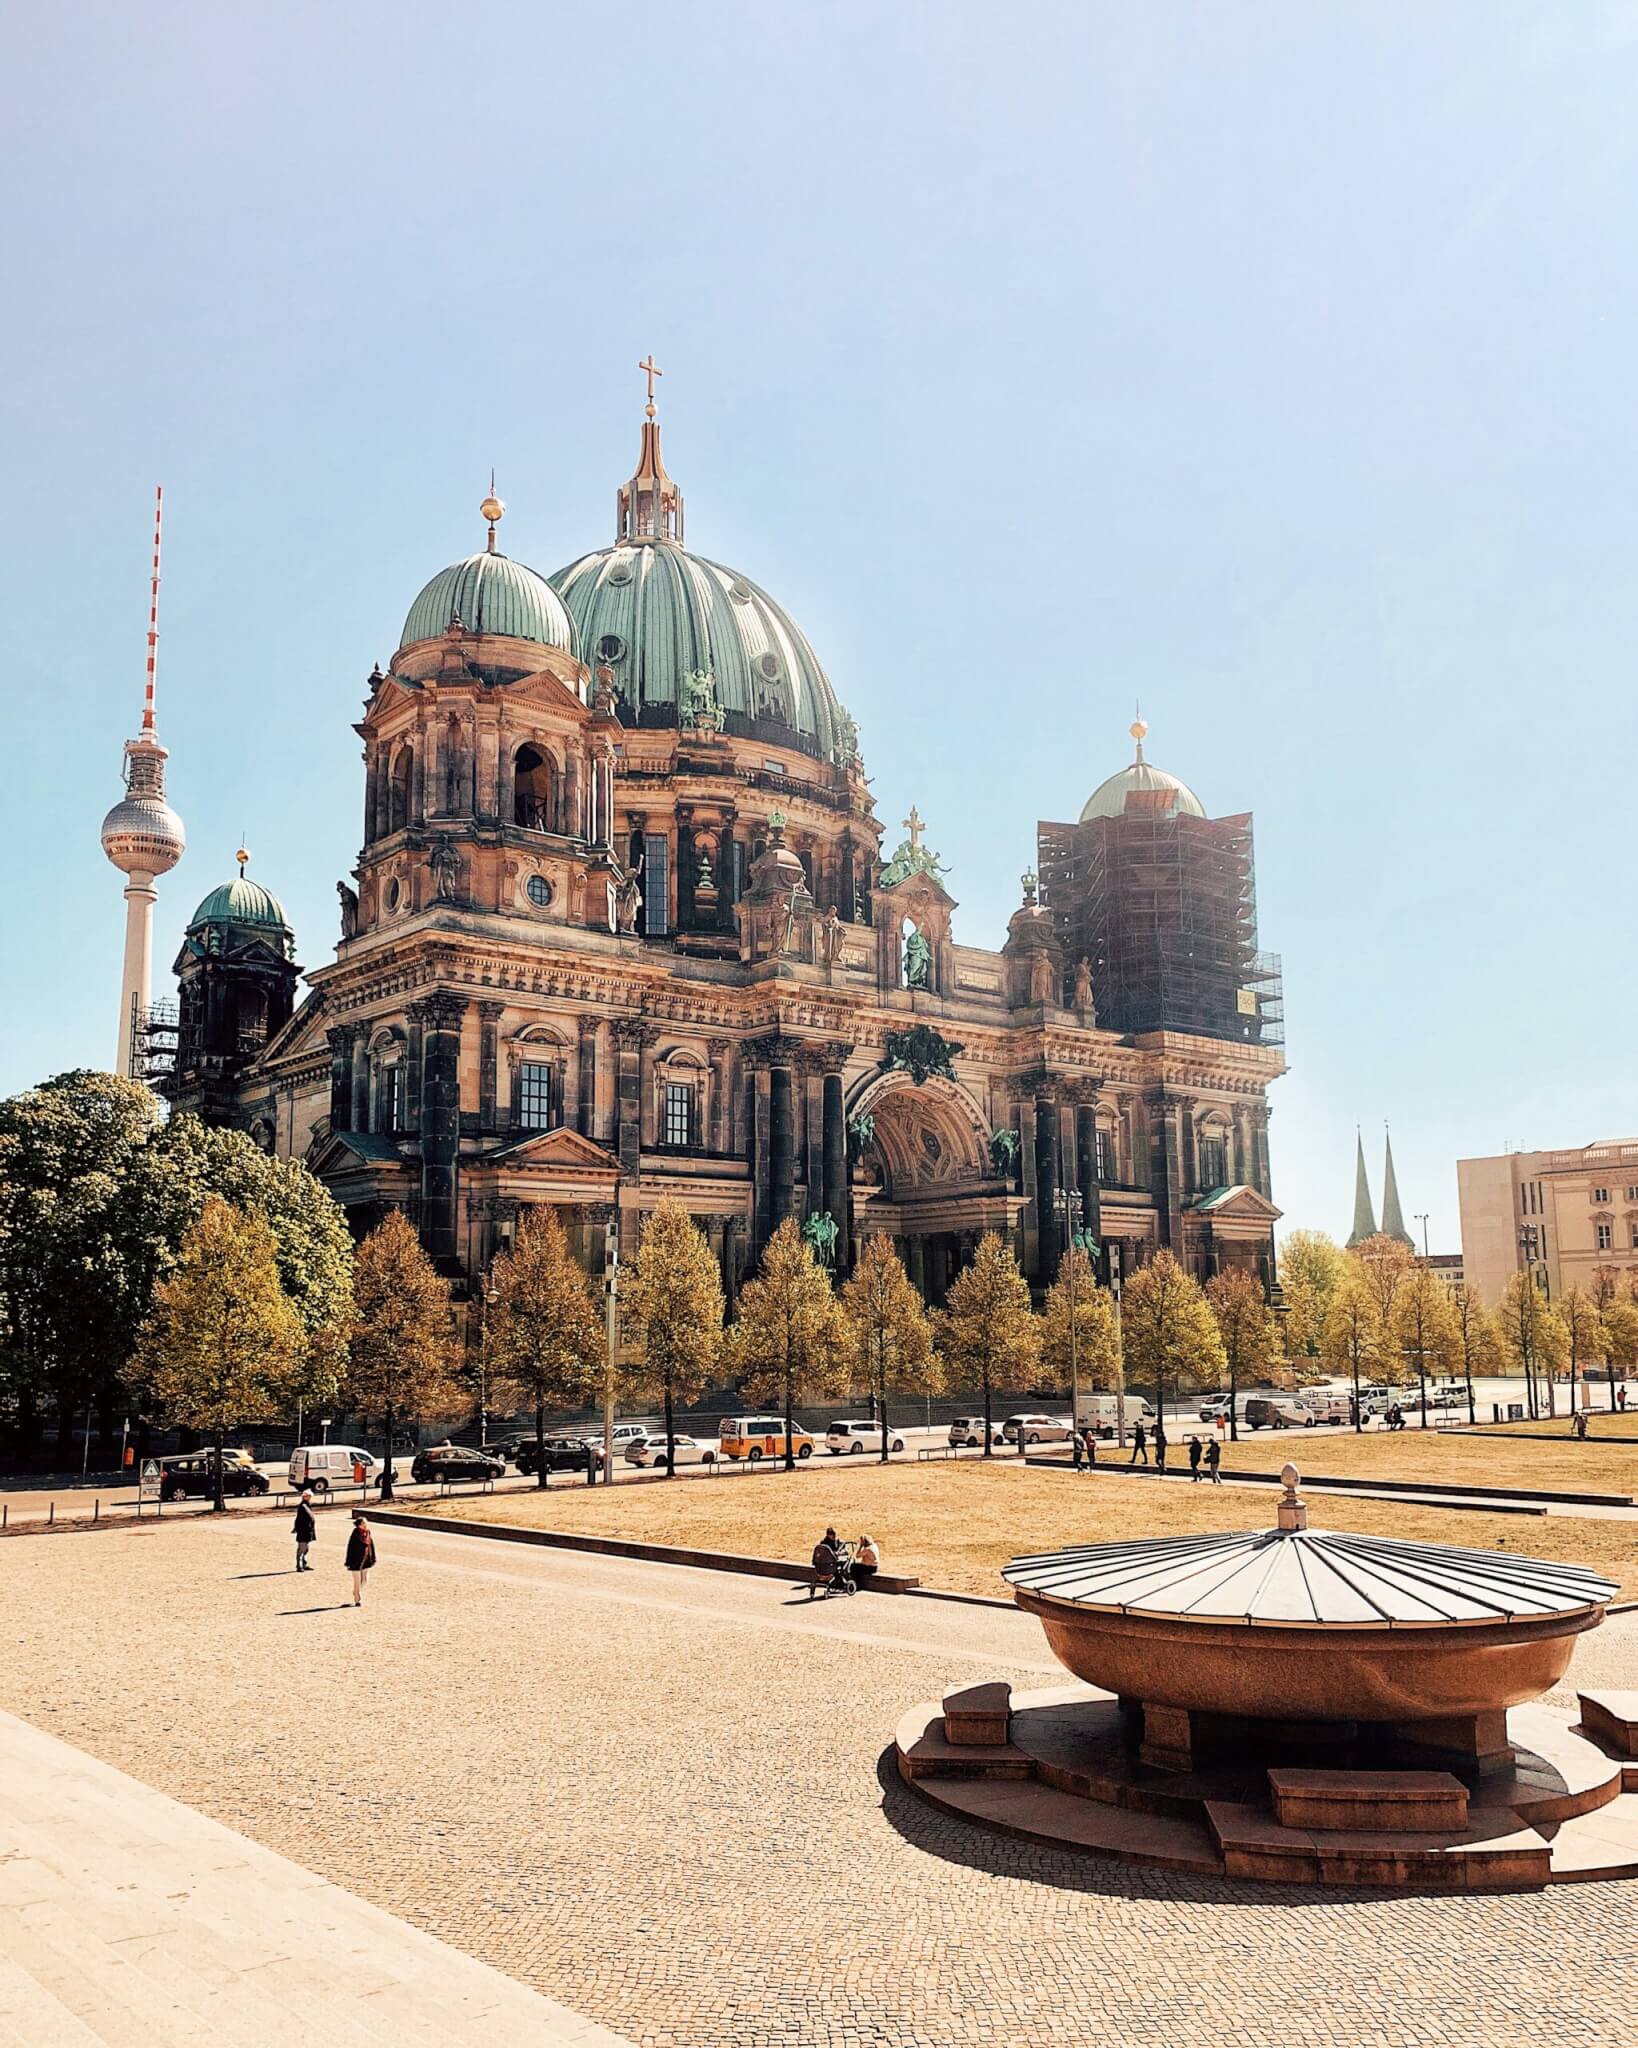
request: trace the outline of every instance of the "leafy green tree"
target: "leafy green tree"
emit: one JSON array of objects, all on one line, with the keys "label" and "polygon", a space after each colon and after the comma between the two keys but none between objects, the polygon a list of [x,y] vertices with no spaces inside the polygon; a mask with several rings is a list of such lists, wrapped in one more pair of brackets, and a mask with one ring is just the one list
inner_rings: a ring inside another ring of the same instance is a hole
[{"label": "leafy green tree", "polygon": [[785,1427],[785,1462],[788,1470],[794,1466],[794,1417],[796,1402],[844,1392],[848,1373],[847,1333],[832,1284],[792,1219],[785,1219],[769,1240],[757,1276],[740,1290],[738,1319],[726,1334],[725,1353],[749,1400],[766,1404],[781,1403]]},{"label": "leafy green tree", "polygon": [[646,1220],[631,1271],[623,1278],[620,1302],[624,1334],[642,1349],[643,1363],[636,1383],[662,1398],[667,1442],[666,1478],[675,1476],[674,1404],[696,1402],[704,1392],[721,1346],[724,1303],[718,1265],[707,1241],[680,1204],[667,1199]]},{"label": "leafy green tree", "polygon": [[1382,1368],[1382,1327],[1374,1295],[1357,1271],[1349,1270],[1333,1291],[1326,1318],[1322,1356],[1333,1370],[1351,1376],[1353,1391],[1353,1421],[1356,1434],[1363,1429],[1362,1381]]},{"label": "leafy green tree", "polygon": [[66,1452],[76,1416],[97,1408],[107,1437],[112,1404],[139,1328],[148,1314],[153,1290],[133,1270],[121,1223],[120,1192],[129,1165],[156,1127],[158,1107],[147,1089],[108,1074],[74,1070],[0,1103],[0,1409],[13,1411],[22,1452],[32,1451],[42,1415],[54,1412],[59,1453]]},{"label": "leafy green tree", "polygon": [[1029,1290],[1011,1248],[994,1232],[982,1235],[974,1259],[950,1287],[946,1309],[935,1319],[935,1342],[950,1384],[979,1386],[985,1420],[984,1457],[993,1455],[993,1394],[996,1387],[1015,1388],[1030,1386],[1039,1368],[1041,1331],[1031,1306]]},{"label": "leafy green tree", "polygon": [[[1351,1249],[1345,1256],[1371,1295],[1376,1312],[1382,1350],[1382,1365],[1386,1368],[1392,1346],[1398,1296],[1417,1263],[1411,1247],[1402,1240],[1378,1232]],[[1402,1370],[1395,1374],[1396,1382],[1404,1377]]]},{"label": "leafy green tree", "polygon": [[1226,1365],[1223,1343],[1202,1289],[1169,1252],[1162,1249],[1127,1282],[1122,1302],[1122,1335],[1128,1380],[1154,1383],[1156,1415],[1163,1419],[1166,1382],[1178,1393],[1187,1385],[1220,1384]]},{"label": "leafy green tree", "polygon": [[934,1349],[930,1319],[887,1234],[874,1233],[866,1238],[840,1296],[846,1339],[856,1385],[861,1385],[875,1398],[880,1426],[880,1461],[888,1461],[890,1430],[888,1407],[890,1394],[928,1397],[942,1386],[941,1364]]},{"label": "leafy green tree", "polygon": [[1228,1381],[1230,1435],[1237,1441],[1238,1388],[1249,1378],[1271,1372],[1281,1354],[1281,1335],[1259,1279],[1241,1267],[1228,1267],[1208,1280],[1205,1293],[1222,1346]]},{"label": "leafy green tree", "polygon": [[271,1418],[288,1397],[289,1378],[297,1370],[305,1339],[300,1319],[280,1285],[274,1237],[266,1222],[213,1197],[185,1234],[177,1260],[156,1291],[152,1311],[141,1335],[138,1364],[154,1394],[175,1420],[208,1433],[214,1446],[213,1502],[216,1512],[224,1509],[223,1466],[226,1431],[238,1423]]},{"label": "leafy green tree", "polygon": [[1418,1264],[1406,1274],[1397,1291],[1391,1328],[1393,1340],[1409,1368],[1416,1372],[1421,1396],[1421,1427],[1428,1428],[1427,1377],[1453,1373],[1460,1358],[1459,1342],[1448,1291],[1428,1267]]},{"label": "leafy green tree", "polygon": [[1572,1415],[1577,1405],[1577,1391],[1585,1367],[1601,1365],[1610,1357],[1612,1345],[1605,1317],[1600,1311],[1592,1294],[1578,1287],[1572,1287],[1564,1293],[1557,1305],[1557,1311],[1563,1324],[1567,1343],[1571,1387],[1570,1402]]},{"label": "leafy green tree", "polygon": [[1504,1359],[1525,1378],[1534,1411],[1536,1374],[1546,1373],[1549,1416],[1556,1414],[1554,1376],[1569,1362],[1569,1340],[1562,1321],[1530,1274],[1520,1272],[1509,1277],[1497,1315]]},{"label": "leafy green tree", "polygon": [[1617,1376],[1628,1377],[1638,1365],[1638,1303],[1625,1296],[1612,1300],[1604,1313],[1604,1323],[1610,1346],[1610,1404],[1613,1411],[1616,1406],[1617,1392]]},{"label": "leafy green tree", "polygon": [[[537,1439],[543,1451],[547,1408],[580,1408],[596,1397],[603,1383],[605,1340],[589,1281],[573,1257],[565,1232],[550,1207],[538,1206],[523,1212],[512,1248],[495,1259],[492,1267],[485,1329],[496,1374],[515,1399],[533,1409]],[[537,1487],[548,1486],[548,1469],[543,1453],[536,1469]]]},{"label": "leafy green tree", "polygon": [[383,1417],[386,1446],[380,1476],[381,1499],[394,1498],[393,1432],[398,1419],[430,1420],[455,1413],[462,1395],[454,1374],[454,1336],[449,1283],[437,1273],[403,1211],[394,1208],[356,1249],[352,1286],[352,1314],[342,1395],[350,1409]]},{"label": "leafy green tree", "polygon": [[1285,1342],[1288,1357],[1318,1359],[1322,1353],[1325,1320],[1335,1288],[1347,1267],[1343,1250],[1326,1233],[1296,1229],[1281,1241],[1279,1273],[1288,1312],[1285,1323]]}]

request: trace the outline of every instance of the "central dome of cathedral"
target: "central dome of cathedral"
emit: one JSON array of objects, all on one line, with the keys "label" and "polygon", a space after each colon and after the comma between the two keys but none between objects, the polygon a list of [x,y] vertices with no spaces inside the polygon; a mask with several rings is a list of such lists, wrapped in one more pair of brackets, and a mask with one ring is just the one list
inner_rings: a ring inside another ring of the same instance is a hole
[{"label": "central dome of cathedral", "polygon": [[766,592],[732,569],[690,553],[673,540],[643,540],[606,547],[581,557],[549,578],[574,623],[580,658],[590,666],[608,666],[633,723],[673,723],[684,678],[694,672],[708,673],[731,732],[744,720],[773,742],[784,739],[828,758],[835,749],[853,750],[854,732],[811,645],[796,623]]}]

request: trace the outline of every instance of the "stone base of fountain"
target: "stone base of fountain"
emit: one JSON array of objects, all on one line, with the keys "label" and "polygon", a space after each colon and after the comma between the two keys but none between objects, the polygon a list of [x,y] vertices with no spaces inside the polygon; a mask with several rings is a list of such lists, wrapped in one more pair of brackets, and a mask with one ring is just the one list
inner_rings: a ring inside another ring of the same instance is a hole
[{"label": "stone base of fountain", "polygon": [[916,1706],[901,1722],[896,1745],[899,1774],[923,1797],[959,1820],[1077,1854],[1234,1878],[1383,1888],[1407,1892],[1537,1889],[1550,1883],[1638,1876],[1638,1693],[1580,1694],[1580,1718],[1535,1703],[1447,1728],[1419,1721],[1413,1733],[1384,1724],[1247,1722],[1128,1703],[1080,1683],[1012,1696],[991,1683]]}]

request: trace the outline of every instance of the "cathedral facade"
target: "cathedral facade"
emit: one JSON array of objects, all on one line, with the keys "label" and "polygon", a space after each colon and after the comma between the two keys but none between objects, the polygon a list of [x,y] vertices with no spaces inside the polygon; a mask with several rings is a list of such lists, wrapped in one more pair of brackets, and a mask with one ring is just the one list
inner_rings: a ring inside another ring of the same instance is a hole
[{"label": "cathedral facade", "polygon": [[[1255,951],[1247,818],[1215,825],[1183,785],[1139,757],[1095,791],[1079,824],[1039,828],[1045,891],[1030,874],[999,952],[958,942],[953,899],[914,808],[889,855],[851,720],[801,629],[762,588],[685,548],[683,494],[665,470],[651,394],[636,471],[617,494],[614,539],[546,579],[499,551],[499,500],[486,500],[487,546],[426,584],[356,726],[365,754],[361,854],[340,894],[341,942],[299,992],[294,940],[275,896],[241,874],[200,904],[177,962],[180,1025],[170,1099],[309,1163],[364,1231],[397,1205],[461,1291],[473,1291],[529,1204],[554,1207],[590,1269],[612,1218],[629,1257],[643,1212],[669,1196],[685,1205],[714,1246],[730,1303],[780,1221],[793,1216],[840,1273],[865,1233],[890,1233],[924,1296],[938,1302],[987,1229],[1009,1237],[1034,1283],[1049,1284],[1073,1231],[1090,1234],[1105,1278],[1168,1246],[1200,1277],[1237,1263],[1273,1282],[1267,1084],[1284,1070],[1275,979]],[[1211,955],[1181,995],[1166,970]]]}]

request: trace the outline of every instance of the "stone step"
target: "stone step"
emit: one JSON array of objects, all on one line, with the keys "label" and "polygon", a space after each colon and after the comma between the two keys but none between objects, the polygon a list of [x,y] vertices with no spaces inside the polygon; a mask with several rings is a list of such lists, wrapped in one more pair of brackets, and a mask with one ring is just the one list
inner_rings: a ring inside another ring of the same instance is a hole
[{"label": "stone step", "polygon": [[981,1779],[940,1780],[933,1796],[940,1807],[1007,1836],[1077,1852],[1108,1855],[1126,1862],[1182,1872],[1222,1875],[1224,1863],[1206,1828],[1199,1823],[1103,1806],[1033,1781]]},{"label": "stone step", "polygon": [[1228,1875],[1287,1882],[1390,1886],[1402,1890],[1449,1891],[1538,1888],[1550,1880],[1551,1844],[1534,1829],[1501,1824],[1502,1832],[1485,1825],[1434,1831],[1378,1830],[1313,1830],[1283,1826],[1266,1808],[1209,1800],[1206,1817]]},{"label": "stone step", "polygon": [[1275,1818],[1285,1827],[1315,1831],[1383,1830],[1409,1832],[1460,1830],[1468,1823],[1468,1788],[1448,1772],[1396,1771],[1390,1772],[1278,1768],[1267,1771]]},{"label": "stone step", "polygon": [[901,1720],[896,1735],[900,1772],[906,1779],[991,1777],[1003,1779],[1027,1779],[1034,1774],[1030,1757],[1010,1743],[952,1743],[946,1733],[945,1718],[941,1703],[925,1702],[910,1710]]},{"label": "stone step", "polygon": [[1550,1878],[1552,1882],[1580,1882],[1638,1876],[1638,1794],[1626,1793],[1605,1806],[1563,1822],[1553,1833]]},{"label": "stone step", "polygon": [[1003,1745],[1007,1743],[1011,1703],[1011,1685],[1003,1680],[950,1689],[944,1694],[942,1703],[945,1734],[952,1745]]}]

